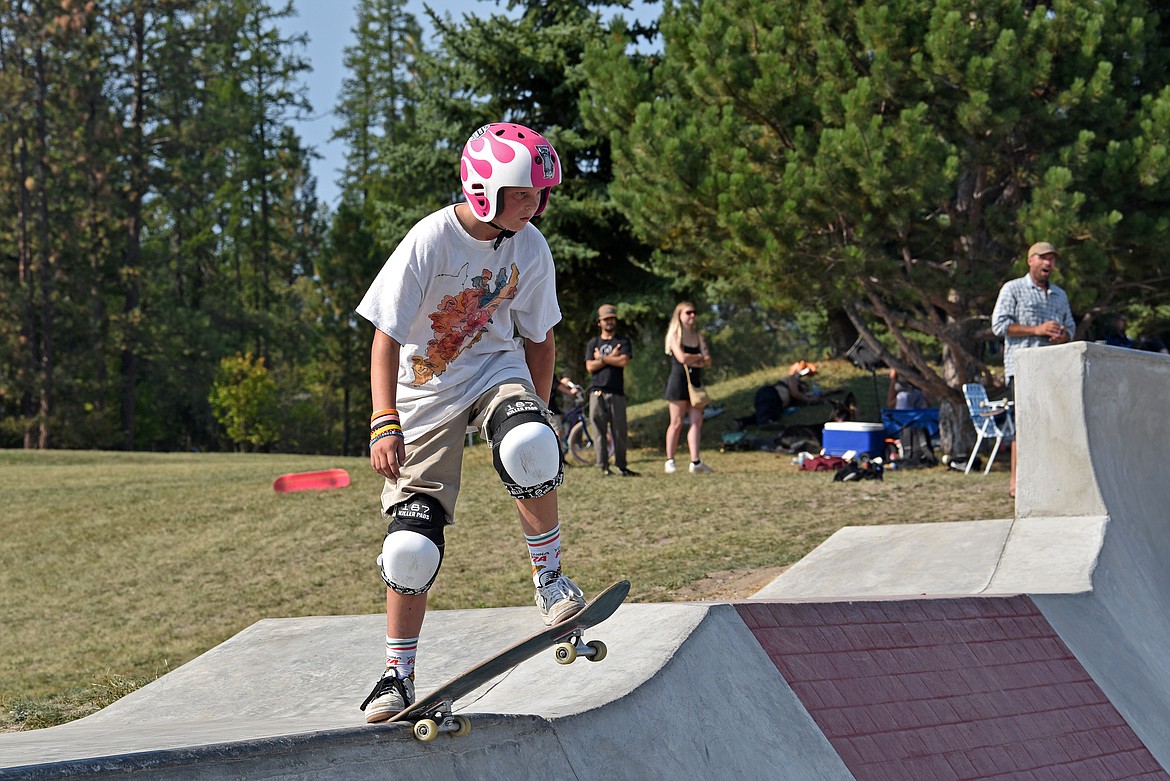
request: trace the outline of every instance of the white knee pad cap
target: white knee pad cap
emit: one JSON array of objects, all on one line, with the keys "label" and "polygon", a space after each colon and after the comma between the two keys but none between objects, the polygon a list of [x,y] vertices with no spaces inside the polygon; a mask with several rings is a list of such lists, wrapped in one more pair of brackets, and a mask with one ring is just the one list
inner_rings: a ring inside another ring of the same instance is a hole
[{"label": "white knee pad cap", "polygon": [[431,585],[437,574],[441,560],[441,554],[435,543],[423,535],[409,530],[397,530],[385,537],[378,563],[384,581],[395,591],[406,594],[424,593]]},{"label": "white knee pad cap", "polygon": [[531,421],[522,423],[506,432],[498,445],[500,462],[517,485],[527,488],[546,483],[558,475],[560,468],[560,444],[550,426],[542,422]]}]

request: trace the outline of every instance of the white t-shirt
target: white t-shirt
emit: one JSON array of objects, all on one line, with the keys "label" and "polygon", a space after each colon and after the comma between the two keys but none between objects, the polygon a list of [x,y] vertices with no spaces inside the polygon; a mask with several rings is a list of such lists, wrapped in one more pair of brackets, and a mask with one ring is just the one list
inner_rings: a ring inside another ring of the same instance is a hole
[{"label": "white t-shirt", "polygon": [[494,249],[495,240],[477,241],[459,224],[454,207],[446,207],[420,220],[392,253],[355,311],[401,345],[396,403],[407,443],[452,420],[485,391],[507,379],[531,379],[519,337],[541,342],[561,317],[556,295],[555,274],[551,253],[543,235],[530,224]]}]

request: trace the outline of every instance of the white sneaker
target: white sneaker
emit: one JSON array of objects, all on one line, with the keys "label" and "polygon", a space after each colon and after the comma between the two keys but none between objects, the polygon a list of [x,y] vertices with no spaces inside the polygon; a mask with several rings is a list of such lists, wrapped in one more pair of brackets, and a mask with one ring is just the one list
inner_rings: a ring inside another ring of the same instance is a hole
[{"label": "white sneaker", "polygon": [[535,593],[535,602],[541,613],[544,623],[549,626],[559,623],[571,617],[585,607],[586,601],[580,589],[566,576],[558,572],[550,572],[546,570],[539,573]]},{"label": "white sneaker", "polygon": [[674,459],[668,459],[665,463],[664,469],[665,473],[669,474],[673,474],[677,471],[676,464]]},{"label": "white sneaker", "polygon": [[415,703],[415,686],[412,678],[398,678],[392,670],[387,670],[360,707],[365,712],[367,723],[383,722]]},{"label": "white sneaker", "polygon": [[691,463],[688,470],[692,473],[712,473],[714,470],[701,461],[697,463]]}]

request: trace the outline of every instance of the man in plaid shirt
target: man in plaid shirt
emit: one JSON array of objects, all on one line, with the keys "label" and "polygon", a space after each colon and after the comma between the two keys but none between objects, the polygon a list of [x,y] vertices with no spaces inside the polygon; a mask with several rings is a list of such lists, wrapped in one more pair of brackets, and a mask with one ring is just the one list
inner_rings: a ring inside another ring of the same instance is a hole
[{"label": "man in plaid shirt", "polygon": [[[1009,397],[1014,399],[1014,381],[1016,360],[1020,349],[1069,342],[1076,331],[1068,297],[1064,290],[1050,281],[1058,256],[1056,249],[1049,242],[1037,242],[1029,248],[1027,258],[1029,274],[1005,283],[999,293],[992,315],[992,331],[1005,339],[1004,369],[1009,389]],[[1014,497],[1016,492],[1017,448],[1011,443],[1011,473],[1008,492]]]}]

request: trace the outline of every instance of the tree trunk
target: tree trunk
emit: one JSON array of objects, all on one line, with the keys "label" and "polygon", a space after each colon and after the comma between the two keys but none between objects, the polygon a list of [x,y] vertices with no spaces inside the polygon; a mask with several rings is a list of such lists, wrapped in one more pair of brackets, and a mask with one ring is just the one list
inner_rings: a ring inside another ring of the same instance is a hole
[{"label": "tree trunk", "polygon": [[844,309],[840,308],[833,308],[828,313],[828,336],[833,356],[843,356],[855,342],[858,336],[858,332]]},{"label": "tree trunk", "polygon": [[124,451],[134,450],[136,438],[136,419],[137,385],[139,370],[139,308],[141,304],[141,238],[143,197],[148,186],[146,168],[145,133],[144,128],[145,106],[144,64],[145,52],[145,13],[139,9],[133,24],[134,43],[133,66],[133,99],[129,135],[132,144],[126,224],[127,230],[123,269],[123,276],[126,286],[123,308],[125,330],[121,355],[121,401],[120,420]]},{"label": "tree trunk", "polygon": [[39,222],[38,229],[40,245],[37,249],[34,277],[39,281],[39,350],[36,380],[37,385],[36,444],[37,449],[47,449],[50,441],[50,417],[53,412],[54,380],[54,277],[56,254],[50,250],[51,242],[49,195],[50,175],[49,152],[50,145],[47,110],[48,92],[46,56],[43,43],[37,46],[35,57],[36,69],[36,136],[37,152],[35,161],[37,204]]},{"label": "tree trunk", "polygon": [[958,401],[952,396],[941,398],[939,403],[940,447],[942,453],[953,460],[961,456],[965,457],[970,454],[975,442],[975,433],[964,401]]}]

